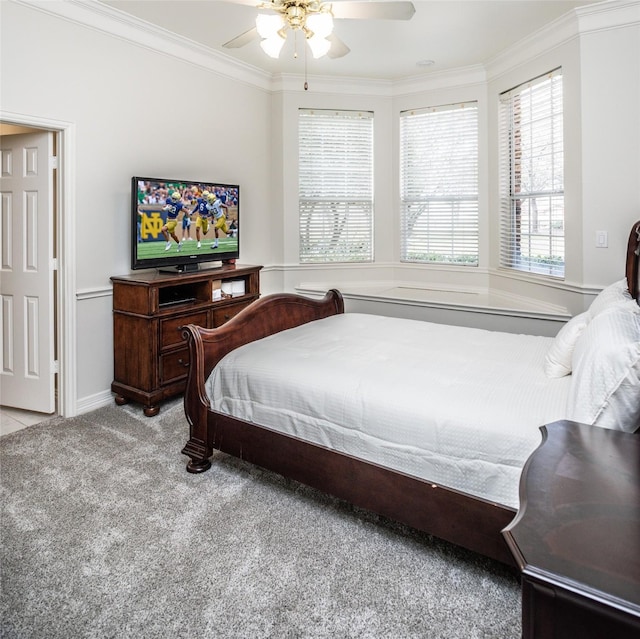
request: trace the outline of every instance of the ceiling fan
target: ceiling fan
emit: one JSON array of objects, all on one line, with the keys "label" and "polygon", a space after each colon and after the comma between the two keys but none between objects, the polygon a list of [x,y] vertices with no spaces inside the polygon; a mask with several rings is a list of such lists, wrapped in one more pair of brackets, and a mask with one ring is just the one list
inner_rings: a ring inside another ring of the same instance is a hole
[{"label": "ceiling fan", "polygon": [[350,48],[333,33],[333,19],[409,20],[415,12],[414,4],[409,1],[345,0],[332,3],[319,0],[269,0],[256,5],[254,0],[227,0],[235,3],[255,6],[259,11],[256,20],[256,26],[223,44],[224,48],[239,48],[259,39],[261,46],[266,54],[277,59],[289,32],[302,33],[315,59],[326,55],[330,58],[339,58],[349,53]]}]

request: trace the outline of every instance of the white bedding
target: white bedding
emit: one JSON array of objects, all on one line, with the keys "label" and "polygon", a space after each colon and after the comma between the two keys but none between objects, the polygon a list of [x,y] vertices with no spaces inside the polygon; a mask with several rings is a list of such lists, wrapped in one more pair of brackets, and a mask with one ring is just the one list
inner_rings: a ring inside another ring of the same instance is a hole
[{"label": "white bedding", "polygon": [[539,426],[566,417],[571,376],[551,379],[544,374],[544,359],[553,338],[505,333],[378,316],[347,313],[312,322],[243,346],[223,358],[206,383],[213,409],[448,487],[517,509],[519,477],[524,463],[541,441]]}]

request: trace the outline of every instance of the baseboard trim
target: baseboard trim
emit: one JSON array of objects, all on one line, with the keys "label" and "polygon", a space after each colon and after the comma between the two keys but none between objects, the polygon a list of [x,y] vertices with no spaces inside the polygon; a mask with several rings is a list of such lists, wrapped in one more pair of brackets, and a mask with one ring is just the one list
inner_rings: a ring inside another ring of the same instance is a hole
[{"label": "baseboard trim", "polygon": [[90,412],[97,409],[110,405],[114,402],[114,398],[113,394],[110,390],[106,390],[87,397],[81,398],[77,400],[75,414],[78,415]]}]

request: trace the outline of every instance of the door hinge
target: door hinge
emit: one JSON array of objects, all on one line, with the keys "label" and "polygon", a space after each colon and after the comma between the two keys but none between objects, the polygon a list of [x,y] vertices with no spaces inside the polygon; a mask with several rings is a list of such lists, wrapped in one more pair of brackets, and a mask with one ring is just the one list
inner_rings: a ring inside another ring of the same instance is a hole
[{"label": "door hinge", "polygon": [[60,370],[59,366],[59,362],[58,360],[54,360],[53,362],[52,371],[54,374],[59,374]]},{"label": "door hinge", "polygon": [[58,157],[56,156],[50,156],[49,161],[50,170],[51,169],[58,169]]},{"label": "door hinge", "polygon": [[53,271],[57,271],[58,269],[58,259],[56,258],[52,258],[51,261],[51,270]]}]

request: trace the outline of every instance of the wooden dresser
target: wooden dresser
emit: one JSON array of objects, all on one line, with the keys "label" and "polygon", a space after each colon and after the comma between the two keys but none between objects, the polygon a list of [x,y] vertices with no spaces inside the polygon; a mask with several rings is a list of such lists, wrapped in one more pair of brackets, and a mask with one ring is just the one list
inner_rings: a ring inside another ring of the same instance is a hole
[{"label": "wooden dresser", "polygon": [[114,379],[111,386],[117,404],[121,405],[131,400],[143,404],[145,416],[158,414],[160,401],[184,392],[189,361],[189,352],[181,333],[181,326],[191,323],[211,328],[220,326],[258,298],[260,293],[259,274],[261,266],[225,265],[219,268],[181,274],[177,273],[148,272],[111,278],[113,285],[114,369]]},{"label": "wooden dresser", "polygon": [[640,635],[640,435],[624,433],[562,420],[542,428],[544,440],[525,465],[521,480],[521,504],[517,518],[502,532],[522,573],[523,639],[638,639]]}]

